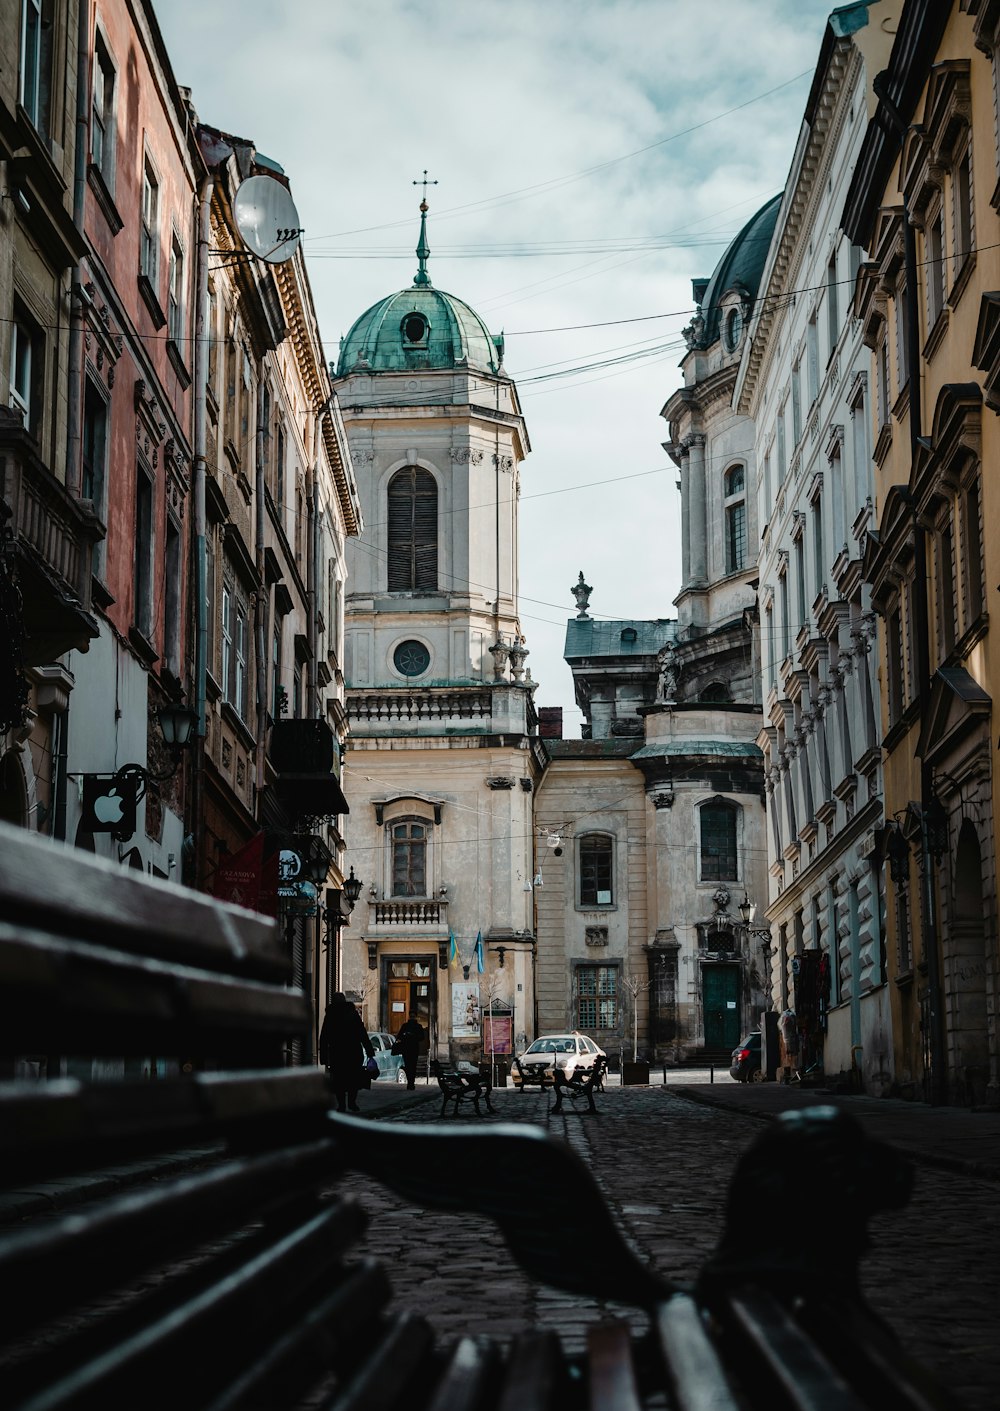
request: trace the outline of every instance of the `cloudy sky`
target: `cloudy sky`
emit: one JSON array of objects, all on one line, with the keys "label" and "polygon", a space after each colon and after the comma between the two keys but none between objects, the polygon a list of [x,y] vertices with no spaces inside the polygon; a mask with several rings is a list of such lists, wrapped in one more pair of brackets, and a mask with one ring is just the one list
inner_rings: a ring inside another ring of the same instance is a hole
[{"label": "cloudy sky", "polygon": [[710,274],[732,235],[784,184],[829,9],[825,0],[418,0],[158,0],[158,16],[179,82],[190,87],[201,120],[251,139],[288,172],[304,229],[308,267],[329,359],[354,319],[375,300],[413,281],[419,193],[411,183],[428,168],[432,281],[469,302],[506,341],[506,366],[518,383],[533,449],[523,470],[521,522],[521,613],[539,704],[563,705],[566,736],[579,736],[580,718],[561,651],[578,571],[593,585],[592,614],[617,619],[671,617],[680,580],[679,501],[659,410],[679,382],[680,331],[692,315],[690,278]]}]

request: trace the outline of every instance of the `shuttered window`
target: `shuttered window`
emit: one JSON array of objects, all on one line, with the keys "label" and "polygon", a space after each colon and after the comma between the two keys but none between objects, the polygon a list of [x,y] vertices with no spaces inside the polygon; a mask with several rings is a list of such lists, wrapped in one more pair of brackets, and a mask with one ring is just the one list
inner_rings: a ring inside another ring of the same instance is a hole
[{"label": "shuttered window", "polygon": [[435,591],[438,585],[437,558],[437,485],[431,473],[414,466],[409,466],[398,472],[389,483],[387,512],[388,528],[388,592]]}]

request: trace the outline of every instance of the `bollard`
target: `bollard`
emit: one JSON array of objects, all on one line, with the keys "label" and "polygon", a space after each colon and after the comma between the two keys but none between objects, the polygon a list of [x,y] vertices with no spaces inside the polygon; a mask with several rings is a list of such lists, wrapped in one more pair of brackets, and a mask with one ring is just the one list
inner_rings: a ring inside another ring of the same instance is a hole
[{"label": "bollard", "polygon": [[714,1084],[714,1063],[710,1067],[710,1084]]}]

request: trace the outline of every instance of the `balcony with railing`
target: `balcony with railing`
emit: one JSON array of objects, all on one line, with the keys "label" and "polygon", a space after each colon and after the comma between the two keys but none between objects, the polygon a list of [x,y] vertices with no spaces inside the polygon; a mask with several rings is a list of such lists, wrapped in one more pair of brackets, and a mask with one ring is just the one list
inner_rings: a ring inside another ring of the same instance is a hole
[{"label": "balcony with railing", "polygon": [[12,537],[23,604],[26,664],[48,664],[70,649],[86,650],[99,631],[91,609],[93,547],[103,536],[104,530],[91,502],[74,499],[41,459],[34,439],[23,427],[19,413],[0,406],[0,493],[10,512],[7,528]]},{"label": "balcony with railing", "polygon": [[369,924],[381,931],[392,929],[421,934],[427,934],[448,930],[448,902],[446,898],[435,897],[426,899],[402,898],[370,902]]}]

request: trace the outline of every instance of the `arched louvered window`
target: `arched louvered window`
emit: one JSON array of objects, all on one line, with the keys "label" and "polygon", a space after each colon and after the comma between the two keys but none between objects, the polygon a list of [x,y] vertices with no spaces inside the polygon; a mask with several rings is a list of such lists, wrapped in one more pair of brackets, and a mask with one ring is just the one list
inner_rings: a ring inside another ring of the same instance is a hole
[{"label": "arched louvered window", "polygon": [[398,472],[389,483],[387,511],[388,527],[388,592],[433,591],[438,588],[437,557],[437,533],[438,499],[436,482],[429,472],[415,466],[408,466]]}]

